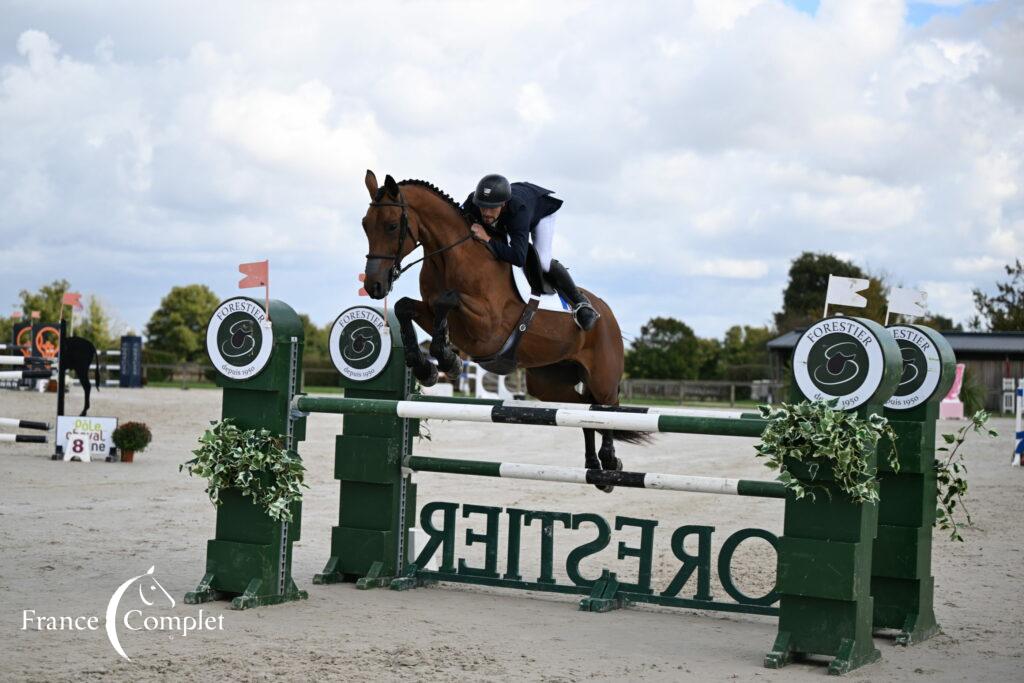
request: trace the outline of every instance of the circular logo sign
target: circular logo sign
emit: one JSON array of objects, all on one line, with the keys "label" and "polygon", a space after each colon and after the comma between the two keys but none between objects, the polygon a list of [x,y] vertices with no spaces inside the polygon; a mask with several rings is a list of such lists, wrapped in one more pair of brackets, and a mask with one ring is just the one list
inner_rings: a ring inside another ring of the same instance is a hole
[{"label": "circular logo sign", "polygon": [[391,352],[391,343],[390,328],[382,314],[375,309],[367,307],[354,307],[345,311],[337,318],[332,327],[329,342],[331,357],[336,368],[346,378],[357,381],[364,381],[372,379],[381,373],[387,365]]},{"label": "circular logo sign", "polygon": [[886,402],[885,407],[897,410],[906,410],[917,406],[931,398],[936,390],[941,378],[941,361],[938,349],[929,337],[913,326],[903,325],[893,325],[888,328],[899,347],[903,363],[903,372],[895,394]]},{"label": "circular logo sign", "polygon": [[811,400],[827,400],[838,399],[837,407],[844,410],[854,409],[869,401],[879,388],[883,377],[883,352],[873,332],[860,322],[849,318],[830,318],[816,323],[806,331],[797,343],[793,359],[794,377],[802,393]]},{"label": "circular logo sign", "polygon": [[244,380],[253,377],[263,370],[269,360],[273,344],[273,337],[270,324],[262,307],[247,298],[234,298],[220,304],[208,323],[206,341],[208,354],[218,372],[229,379]]}]

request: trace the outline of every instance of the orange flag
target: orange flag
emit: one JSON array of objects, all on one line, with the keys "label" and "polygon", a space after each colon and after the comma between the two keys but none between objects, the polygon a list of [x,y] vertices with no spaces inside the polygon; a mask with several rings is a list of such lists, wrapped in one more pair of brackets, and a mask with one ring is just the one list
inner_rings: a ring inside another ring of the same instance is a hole
[{"label": "orange flag", "polygon": [[81,294],[76,292],[68,292],[63,295],[62,302],[63,305],[70,305],[77,309],[82,310],[83,307],[81,303]]},{"label": "orange flag", "polygon": [[251,288],[265,286],[269,286],[269,260],[264,261],[240,264],[238,268],[241,273],[246,276],[239,283],[239,288]]},{"label": "orange flag", "polygon": [[23,312],[19,310],[15,310],[17,311],[12,312],[11,317],[14,320],[20,320],[23,316]]},{"label": "orange flag", "polygon": [[258,262],[244,263],[239,265],[239,272],[246,276],[239,283],[239,288],[251,288],[263,286],[265,289],[265,311],[268,322],[270,320],[269,309],[269,260],[265,260]]},{"label": "orange flag", "polygon": [[[364,288],[360,287],[358,291],[358,296],[368,296],[368,294]],[[360,273],[358,276],[358,282],[365,282],[365,277],[366,277],[364,273]]]},{"label": "orange flag", "polygon": [[40,311],[31,311],[31,319],[35,320],[39,320],[41,315]]}]

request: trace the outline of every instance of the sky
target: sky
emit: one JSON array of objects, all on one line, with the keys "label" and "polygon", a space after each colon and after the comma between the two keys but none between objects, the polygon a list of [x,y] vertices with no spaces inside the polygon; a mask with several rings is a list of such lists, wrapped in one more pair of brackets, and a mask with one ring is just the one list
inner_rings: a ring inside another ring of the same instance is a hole
[{"label": "sky", "polygon": [[[906,3],[893,0],[705,0],[625,3],[585,2],[187,2],[0,0],[0,314],[14,310],[19,293],[65,277],[76,291],[99,298],[119,323],[139,332],[172,286],[202,282],[224,299],[238,294],[238,263],[270,259],[271,293],[322,325],[361,300],[356,294],[367,246],[359,223],[368,208],[364,172],[428,180],[462,200],[483,174],[496,172],[552,188],[563,201],[553,251],[580,283],[611,304],[627,337],[655,315],[681,318],[701,336],[719,336],[733,324],[768,324],[780,306],[790,262],[803,251],[835,253],[901,286],[925,289],[933,311],[963,322],[973,314],[972,287],[992,291],[1007,265],[1024,252],[1024,1]],[[401,278],[390,300],[417,295],[417,277]]]}]

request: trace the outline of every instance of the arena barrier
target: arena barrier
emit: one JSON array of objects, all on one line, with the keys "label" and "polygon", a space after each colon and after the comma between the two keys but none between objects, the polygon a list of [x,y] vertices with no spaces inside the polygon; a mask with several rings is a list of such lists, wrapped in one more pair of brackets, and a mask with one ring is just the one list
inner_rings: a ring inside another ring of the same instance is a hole
[{"label": "arena barrier", "polygon": [[[853,504],[825,476],[813,481],[833,494],[797,500],[777,482],[585,469],[414,456],[411,448],[421,418],[553,426],[757,437],[766,423],[747,414],[690,415],[595,406],[510,405],[509,401],[476,402],[415,396],[414,381],[404,365],[396,321],[369,307],[355,307],[339,316],[331,336],[331,353],[343,377],[345,398],[306,397],[301,394],[302,324],[293,310],[282,302],[270,301],[272,328],[256,301],[241,297],[222,303],[208,326],[207,347],[223,391],[223,415],[245,428],[265,428],[280,436],[290,451],[305,437],[305,417],[315,411],[346,415],[336,443],[335,476],[342,484],[339,523],[333,528],[330,558],[313,583],[356,582],[358,587],[412,588],[438,580],[581,595],[580,609],[603,611],[635,603],[779,615],[778,635],[764,665],[776,668],[805,653],[831,656],[830,672],[841,673],[878,659],[872,632],[897,628],[897,643],[915,643],[936,633],[930,563],[936,496],[934,449],[938,402],[951,386],[955,362],[949,345],[935,331],[915,326],[882,327],[868,320],[838,317],[815,322],[801,337],[794,354],[793,400],[832,397],[860,415],[885,412],[899,435],[899,474],[882,465],[881,502],[876,505]],[[658,593],[651,585],[654,533],[660,522],[620,516],[612,523],[596,514],[525,510],[459,502],[431,502],[418,515],[427,544],[416,554],[407,546],[416,513],[416,471],[769,497],[783,500],[783,536],[760,529],[738,530],[723,543],[717,564],[720,583],[735,602],[715,601],[711,595],[711,527],[681,526],[671,534],[671,548],[680,565],[671,583]],[[230,489],[217,511],[216,537],[208,542],[205,575],[186,603],[229,598],[236,609],[306,598],[291,577],[292,544],[300,538],[301,502],[292,506],[293,522],[277,522]],[[747,538],[762,538],[774,546],[778,554],[776,587],[764,596],[745,596],[733,583],[729,565],[736,548]],[[606,568],[598,577],[583,577],[579,562],[609,546],[612,530],[640,529],[639,545],[618,544],[619,558],[638,562],[637,582],[624,582]],[[557,581],[553,568],[553,535],[557,524],[571,530],[594,527],[598,537],[570,551],[565,570],[571,584]],[[524,528],[536,522],[541,529],[540,570],[536,581],[524,580],[519,567]],[[466,531],[466,545],[483,545],[483,567],[456,560],[455,520],[460,516],[480,521],[486,531]],[[498,570],[500,521],[507,523],[504,572]],[[812,481],[808,468],[792,462],[788,469],[798,480]],[[253,339],[242,339],[230,329],[246,319]],[[836,348],[856,362],[836,368]],[[687,537],[699,539],[696,556],[683,549]],[[437,571],[425,568],[438,552],[442,559]],[[696,575],[693,597],[679,595]],[[884,456],[892,445],[879,445]]]},{"label": "arena barrier", "polygon": [[[44,431],[48,431],[51,427],[48,423],[12,418],[0,418],[0,426],[6,426],[24,429],[28,429]],[[47,435],[5,434],[0,434],[0,442],[29,443],[47,443]]]}]

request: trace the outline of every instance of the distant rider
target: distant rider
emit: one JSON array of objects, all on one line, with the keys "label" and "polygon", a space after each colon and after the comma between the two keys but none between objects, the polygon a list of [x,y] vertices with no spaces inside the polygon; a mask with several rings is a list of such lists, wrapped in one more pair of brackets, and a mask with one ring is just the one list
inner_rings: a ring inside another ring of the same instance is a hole
[{"label": "distant rider", "polygon": [[574,283],[566,268],[551,256],[551,247],[555,229],[555,214],[564,202],[552,196],[552,191],[527,182],[510,183],[503,175],[491,174],[483,177],[463,205],[463,210],[474,222],[471,228],[475,238],[483,242],[497,259],[522,268],[526,263],[528,247],[531,237],[545,277],[559,294],[573,306],[573,319],[582,330],[592,329],[600,315]]}]

